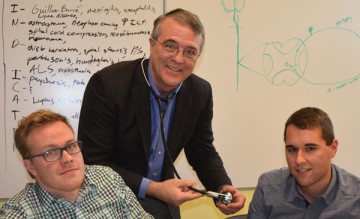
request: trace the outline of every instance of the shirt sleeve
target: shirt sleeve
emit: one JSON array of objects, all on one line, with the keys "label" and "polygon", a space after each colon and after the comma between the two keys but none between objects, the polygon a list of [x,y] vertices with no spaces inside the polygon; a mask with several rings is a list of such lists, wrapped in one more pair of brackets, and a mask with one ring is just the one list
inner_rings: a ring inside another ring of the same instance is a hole
[{"label": "shirt sleeve", "polygon": [[132,191],[125,183],[121,176],[114,172],[115,174],[115,178],[114,182],[119,182],[117,185],[118,193],[119,200],[121,204],[123,210],[123,214],[125,218],[140,218],[144,219],[153,218],[153,216],[152,216],[144,210],[138,201],[135,195]]},{"label": "shirt sleeve", "polygon": [[256,188],[251,202],[249,206],[249,209],[247,219],[253,219],[268,218],[266,217],[265,206],[265,198],[263,188],[263,181],[264,177],[262,175],[259,179],[258,184]]},{"label": "shirt sleeve", "polygon": [[138,194],[138,197],[142,199],[145,199],[146,193],[146,191],[151,181],[152,180],[146,179],[148,178],[143,178],[142,180]]},{"label": "shirt sleeve", "polygon": [[4,203],[1,209],[0,210],[0,219],[17,219],[26,218],[26,216],[25,212],[22,208],[10,205],[8,203]]}]

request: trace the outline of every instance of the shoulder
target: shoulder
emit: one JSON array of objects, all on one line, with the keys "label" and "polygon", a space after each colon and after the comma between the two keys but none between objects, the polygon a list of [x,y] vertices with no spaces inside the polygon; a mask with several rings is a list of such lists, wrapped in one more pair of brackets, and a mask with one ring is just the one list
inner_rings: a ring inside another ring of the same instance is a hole
[{"label": "shoulder", "polygon": [[111,168],[106,166],[96,165],[85,165],[85,171],[86,177],[91,183],[98,184],[102,184],[105,182],[112,182],[122,180],[121,176],[117,173]]},{"label": "shoulder", "polygon": [[192,74],[184,81],[182,87],[180,91],[180,93],[187,94],[191,94],[195,101],[197,101],[198,105],[201,105],[202,101],[204,103],[208,103],[209,100],[212,100],[212,89],[210,83],[204,79],[194,74]]},{"label": "shoulder", "polygon": [[85,173],[87,176],[94,177],[99,177],[101,178],[115,176],[116,174],[116,172],[111,168],[107,166],[95,165],[85,165]]},{"label": "shoulder", "polygon": [[1,209],[1,215],[4,214],[8,217],[14,218],[16,218],[11,216],[16,216],[16,215],[20,217],[20,215],[24,216],[26,212],[26,210],[31,208],[31,204],[35,203],[37,198],[36,197],[35,184],[33,183],[28,183],[25,188],[4,203]]},{"label": "shoulder", "polygon": [[211,91],[211,87],[210,83],[206,80],[200,77],[193,73],[185,80],[184,85],[187,86],[191,87],[192,89],[196,89],[202,91],[200,90],[207,91]]},{"label": "shoulder", "polygon": [[95,92],[99,92],[99,89],[103,88],[109,92],[111,92],[116,95],[120,92],[127,91],[131,88],[133,84],[140,75],[141,71],[141,61],[144,59],[136,59],[138,60],[125,61],[114,64],[104,68],[92,75],[88,83],[87,88]]},{"label": "shoulder", "polygon": [[289,169],[286,167],[274,170],[263,173],[260,177],[256,188],[254,196],[257,199],[267,199],[269,203],[271,203],[275,205],[279,204],[283,204],[290,198],[295,197],[296,193],[296,184],[295,180],[290,173]]},{"label": "shoulder", "polygon": [[30,196],[35,195],[36,191],[35,192],[36,186],[36,184],[34,183],[27,183],[24,189],[23,189],[18,193],[8,200],[6,203],[10,203],[14,204],[16,203],[20,203],[27,200]]},{"label": "shoulder", "polygon": [[333,165],[335,172],[336,170],[337,177],[339,181],[340,186],[339,188],[343,191],[341,192],[346,193],[350,195],[356,194],[360,194],[360,178],[349,172],[335,165]]},{"label": "shoulder", "polygon": [[93,78],[101,78],[104,80],[110,80],[110,82],[115,80],[117,84],[118,83],[122,81],[117,82],[119,81],[116,80],[126,80],[129,78],[133,78],[135,74],[136,71],[139,71],[142,59],[135,59],[137,60],[125,61],[113,64],[104,68],[93,74],[91,78],[94,80]]},{"label": "shoulder", "polygon": [[106,74],[115,73],[122,69],[127,69],[132,70],[130,69],[135,69],[139,66],[140,66],[142,60],[143,60],[142,58],[140,59],[132,60],[119,62],[108,66],[104,68],[97,72],[99,74]]},{"label": "shoulder", "polygon": [[282,168],[269,171],[262,174],[261,175],[259,178],[259,184],[263,185],[264,186],[281,186],[288,183],[292,178],[289,169],[286,167],[282,167]]},{"label": "shoulder", "polygon": [[93,187],[96,191],[98,196],[103,198],[108,201],[112,200],[116,200],[120,197],[122,197],[127,193],[131,190],[127,186],[121,176],[117,173],[111,168],[106,166],[94,165],[86,165],[86,169],[85,184]]}]

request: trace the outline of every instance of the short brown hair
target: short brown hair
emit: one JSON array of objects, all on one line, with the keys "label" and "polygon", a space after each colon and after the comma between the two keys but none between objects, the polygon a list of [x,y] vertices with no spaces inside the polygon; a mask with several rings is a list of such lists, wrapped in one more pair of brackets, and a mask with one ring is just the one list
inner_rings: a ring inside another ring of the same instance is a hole
[{"label": "short brown hair", "polygon": [[287,128],[289,125],[293,125],[301,129],[307,129],[320,128],[322,132],[322,136],[324,140],[325,140],[327,145],[331,145],[335,137],[333,125],[328,115],[323,111],[322,110],[315,107],[305,107],[293,113],[288,119],[285,125],[284,134],[284,141],[286,141],[286,132]]},{"label": "short brown hair", "polygon": [[66,117],[62,115],[49,110],[41,109],[34,112],[20,120],[14,134],[14,139],[15,145],[21,155],[23,159],[25,159],[30,156],[30,151],[27,145],[27,141],[29,134],[33,129],[41,127],[58,121],[64,122],[72,131],[74,134],[74,131]]}]

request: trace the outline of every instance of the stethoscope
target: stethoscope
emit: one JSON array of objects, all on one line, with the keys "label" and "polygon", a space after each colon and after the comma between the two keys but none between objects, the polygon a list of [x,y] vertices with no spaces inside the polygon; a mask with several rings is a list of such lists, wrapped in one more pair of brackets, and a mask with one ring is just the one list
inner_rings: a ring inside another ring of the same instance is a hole
[{"label": "stethoscope", "polygon": [[[159,109],[161,136],[163,145],[164,145],[166,155],[169,160],[170,164],[171,162],[171,167],[175,174],[178,179],[181,179],[174,165],[174,163],[171,157],[166,140],[165,135],[164,120],[167,109],[171,101],[174,100],[179,90],[178,88],[175,92],[174,91],[170,97],[163,97],[157,94],[153,88],[151,86],[149,80],[148,80],[145,72],[143,63],[145,59],[144,58],[141,62],[141,66],[143,75],[146,82],[152,94],[156,99],[158,104]],[[165,103],[164,107],[162,107],[162,103]]]},{"label": "stethoscope", "polygon": [[[164,120],[167,109],[171,101],[174,100],[180,88],[179,88],[174,92],[172,93],[170,97],[163,97],[157,94],[153,88],[151,86],[149,80],[148,80],[145,72],[143,63],[145,59],[142,59],[141,64],[142,72],[145,80],[148,86],[150,91],[157,101],[159,109],[160,122],[161,136],[167,158],[169,159],[169,162],[174,173],[178,179],[182,179],[181,178],[176,169],[167,144],[165,136]],[[222,193],[218,193],[210,191],[202,190],[191,187],[189,187],[189,189],[207,196],[212,198],[219,199],[222,203],[227,204],[231,203],[232,201],[232,194],[229,192]],[[165,103],[164,107],[162,107],[162,103]]]}]

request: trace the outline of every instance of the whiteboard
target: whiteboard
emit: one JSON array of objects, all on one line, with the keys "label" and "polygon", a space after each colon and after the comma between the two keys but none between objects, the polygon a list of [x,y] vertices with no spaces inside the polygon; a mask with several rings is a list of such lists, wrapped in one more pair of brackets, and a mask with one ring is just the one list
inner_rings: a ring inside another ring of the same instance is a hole
[{"label": "whiteboard", "polygon": [[[186,8],[198,15],[205,25],[206,39],[204,51],[197,65],[195,73],[212,83],[214,99],[214,115],[213,126],[215,139],[214,143],[222,158],[228,173],[236,187],[255,187],[261,173],[287,165],[284,153],[283,133],[285,121],[295,111],[306,106],[319,107],[328,113],[333,122],[336,136],[339,141],[339,147],[334,162],[360,177],[359,161],[360,149],[359,129],[360,125],[360,59],[360,18],[359,13],[360,1],[352,0],[242,0],[218,0],[214,1],[202,0],[193,1],[189,0],[169,0],[166,7],[170,9],[179,7]],[[180,167],[179,174],[186,178],[196,179],[183,156],[176,161]]]},{"label": "whiteboard", "polygon": [[101,68],[120,61],[149,56],[148,40],[155,18],[162,14],[164,10],[164,4],[162,0],[147,1],[143,0],[123,0],[119,1],[111,0],[79,0],[65,1],[47,0],[17,1],[3,0],[1,5],[2,9],[1,59],[3,64],[1,70],[0,86],[1,91],[0,128],[0,198],[10,197],[21,190],[30,179],[22,166],[22,160],[13,145],[13,131],[17,126],[18,120],[35,110],[41,108],[51,109],[67,116],[75,131],[77,130],[80,109],[84,90],[91,75]]}]

